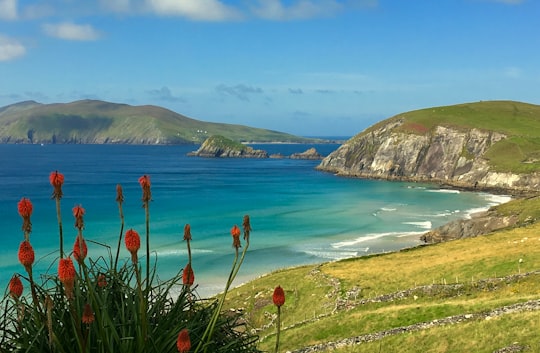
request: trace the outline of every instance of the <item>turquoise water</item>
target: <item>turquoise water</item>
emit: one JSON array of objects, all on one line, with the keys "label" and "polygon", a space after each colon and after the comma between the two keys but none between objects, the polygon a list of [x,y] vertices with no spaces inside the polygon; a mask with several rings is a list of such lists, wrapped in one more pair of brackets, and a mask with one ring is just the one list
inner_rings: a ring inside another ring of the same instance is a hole
[{"label": "turquoise water", "polygon": [[[199,292],[204,295],[222,291],[233,257],[232,239],[228,230],[235,224],[241,225],[244,214],[250,214],[253,230],[250,248],[236,284],[283,267],[326,261],[403,248],[418,244],[418,236],[428,230],[505,200],[505,198],[488,194],[442,190],[430,185],[343,178],[313,170],[319,161],[279,159],[207,159],[185,156],[197,146],[55,145],[0,145],[0,222],[2,233],[0,240],[0,285],[4,288],[14,272],[25,272],[17,258],[18,247],[23,238],[21,227],[22,221],[17,212],[17,203],[23,196],[30,198],[34,205],[31,240],[36,253],[35,273],[55,272],[58,253],[58,227],[54,202],[50,197],[53,190],[47,179],[51,171],[57,170],[65,175],[62,209],[65,249],[71,250],[76,233],[70,209],[79,204],[86,209],[84,235],[87,240],[110,245],[115,253],[120,226],[115,190],[117,183],[123,186],[125,198],[124,206],[126,229],[133,228],[143,235],[145,218],[138,178],[145,173],[151,177],[153,201],[150,206],[151,231],[151,247],[158,260],[158,275],[167,279],[187,263],[187,252],[182,238],[184,225],[189,222],[192,230],[193,265]],[[266,145],[254,147],[285,154],[304,151],[312,145]],[[94,258],[108,254],[107,247],[90,242],[88,255]],[[323,154],[331,153],[338,145],[314,145]],[[122,258],[127,261],[129,253],[122,248]]]}]

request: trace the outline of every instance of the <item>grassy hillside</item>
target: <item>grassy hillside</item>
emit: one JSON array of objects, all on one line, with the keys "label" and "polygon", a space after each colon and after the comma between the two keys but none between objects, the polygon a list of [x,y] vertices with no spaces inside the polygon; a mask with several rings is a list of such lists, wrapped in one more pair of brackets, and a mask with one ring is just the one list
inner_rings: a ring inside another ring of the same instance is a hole
[{"label": "grassy hillside", "polygon": [[[282,309],[282,351],[299,349],[303,347],[331,342],[342,342],[336,352],[491,352],[513,345],[530,348],[524,352],[540,352],[540,341],[537,334],[540,329],[539,311],[522,311],[506,308],[504,315],[498,315],[496,309],[533,300],[539,308],[540,300],[540,223],[535,223],[525,227],[502,231],[486,236],[421,247],[394,253],[363,257],[278,271],[236,288],[229,297],[229,306],[244,309],[250,325],[260,333],[260,349],[271,351],[274,343],[276,309],[272,305],[272,289],[279,284],[285,289],[286,302]],[[376,335],[385,336],[370,343],[347,345],[344,339],[353,338],[359,340]],[[526,201],[520,200],[504,207],[504,212],[521,209]],[[524,213],[537,213],[538,199],[531,199]],[[445,324],[444,319],[452,316],[457,318],[454,324]],[[396,328],[411,327],[410,332]],[[254,232],[252,242],[258,236]]]},{"label": "grassy hillside", "polygon": [[396,129],[396,131],[418,134],[428,134],[437,126],[446,126],[461,130],[469,130],[473,128],[505,134],[508,138],[493,145],[487,152],[484,157],[488,159],[494,170],[499,171],[511,171],[517,173],[528,173],[540,170],[540,106],[526,103],[511,101],[482,101],[479,102],[423,109],[400,114],[379,123],[364,132],[367,133],[393,120],[404,120],[403,124]]},{"label": "grassy hillside", "polygon": [[133,106],[93,100],[85,100],[64,104],[41,104],[34,102],[23,102],[0,109],[0,142],[25,142],[116,143],[200,143],[210,136],[218,134],[237,141],[278,142],[304,142],[309,139],[275,131],[238,125],[206,122],[192,119],[163,108],[155,106]]}]

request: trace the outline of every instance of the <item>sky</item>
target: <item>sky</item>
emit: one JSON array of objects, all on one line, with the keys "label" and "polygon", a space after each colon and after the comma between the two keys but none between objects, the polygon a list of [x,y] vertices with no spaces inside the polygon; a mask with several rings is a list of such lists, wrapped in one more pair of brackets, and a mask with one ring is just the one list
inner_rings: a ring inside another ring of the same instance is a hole
[{"label": "sky", "polygon": [[306,136],[352,136],[378,121],[409,110],[487,100],[512,100],[540,104],[540,0],[0,0],[0,107],[27,100],[43,103],[62,103],[85,99],[96,99],[133,105],[158,105],[198,120],[246,125]]}]

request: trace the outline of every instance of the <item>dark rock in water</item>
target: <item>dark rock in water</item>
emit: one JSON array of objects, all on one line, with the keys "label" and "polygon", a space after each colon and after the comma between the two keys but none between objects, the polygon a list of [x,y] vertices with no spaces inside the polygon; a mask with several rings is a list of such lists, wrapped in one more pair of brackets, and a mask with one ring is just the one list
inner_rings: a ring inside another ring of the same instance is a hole
[{"label": "dark rock in water", "polygon": [[320,160],[324,157],[318,153],[315,148],[311,148],[301,153],[295,153],[293,154],[288,158],[293,159],[297,159],[316,160]]},{"label": "dark rock in water", "polygon": [[198,150],[190,153],[188,155],[192,156],[216,158],[268,158],[268,153],[263,150],[256,150],[251,147],[218,135],[214,135],[205,140]]}]

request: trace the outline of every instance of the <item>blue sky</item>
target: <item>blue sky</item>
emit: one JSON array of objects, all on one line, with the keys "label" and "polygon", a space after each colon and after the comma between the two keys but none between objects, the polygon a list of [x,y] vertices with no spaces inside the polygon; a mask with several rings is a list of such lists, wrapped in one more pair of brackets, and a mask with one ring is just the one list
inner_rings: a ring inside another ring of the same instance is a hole
[{"label": "blue sky", "polygon": [[24,100],[33,100],[43,103],[68,102],[81,99],[97,99],[134,105],[158,105],[199,120],[240,124],[282,131],[300,135],[353,135],[379,120],[413,109],[485,100],[514,100],[540,104],[540,0],[169,0],[0,0],[0,107]]}]

